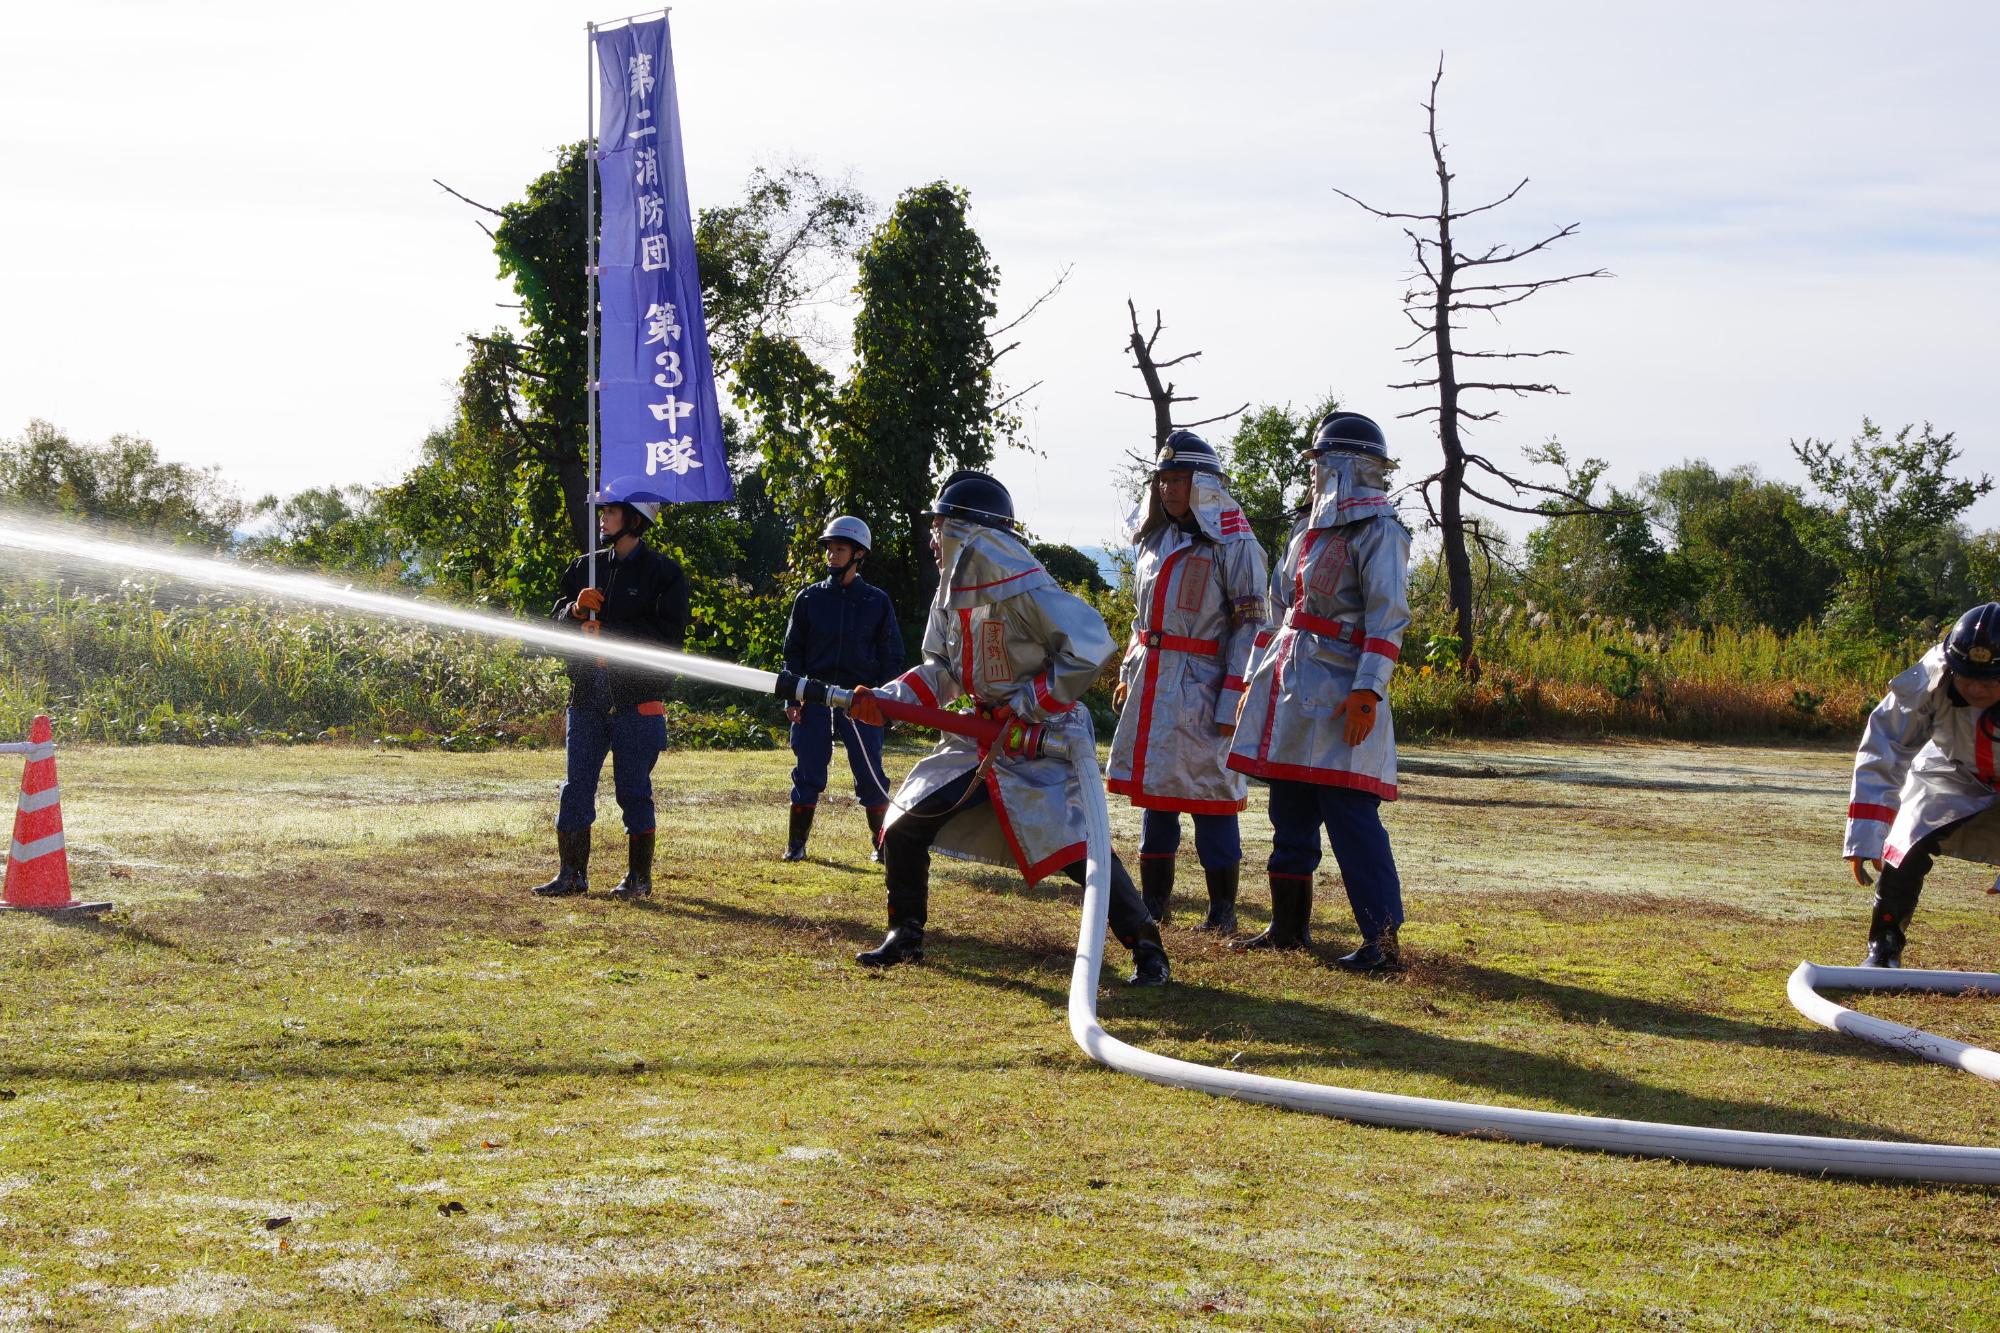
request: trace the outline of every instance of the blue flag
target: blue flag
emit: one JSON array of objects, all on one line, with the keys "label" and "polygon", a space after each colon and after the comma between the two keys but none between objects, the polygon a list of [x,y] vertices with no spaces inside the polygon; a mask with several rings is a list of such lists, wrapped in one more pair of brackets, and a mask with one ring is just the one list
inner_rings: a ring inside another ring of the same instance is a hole
[{"label": "blue flag", "polygon": [[601,94],[598,152],[602,197],[599,259],[602,326],[599,350],[601,485],[619,498],[666,503],[731,499],[733,494],[706,334],[675,91],[668,22],[663,19],[595,34]]}]

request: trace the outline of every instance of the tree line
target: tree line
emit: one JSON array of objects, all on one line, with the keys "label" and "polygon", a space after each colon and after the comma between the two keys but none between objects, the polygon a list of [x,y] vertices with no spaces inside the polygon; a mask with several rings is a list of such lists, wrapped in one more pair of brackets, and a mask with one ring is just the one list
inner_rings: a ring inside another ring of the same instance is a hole
[{"label": "tree line", "polygon": [[[731,503],[668,507],[651,538],[684,562],[696,593],[694,645],[741,661],[774,661],[792,586],[815,566],[818,526],[835,511],[860,514],[877,534],[868,576],[888,588],[914,629],[934,579],[919,515],[940,479],[955,467],[986,466],[1019,426],[996,370],[1012,331],[1061,285],[1060,279],[1011,321],[999,322],[999,271],[971,223],[967,192],[944,180],[905,190],[885,213],[850,185],[798,166],[753,172],[739,200],[699,214],[697,244],[713,359],[731,405],[723,423],[737,495]],[[1806,486],[1693,457],[1641,478],[1634,490],[1605,487],[1602,459],[1574,460],[1555,442],[1528,452],[1554,484],[1489,473],[1544,494],[1523,545],[1465,519],[1446,523],[1433,496],[1453,493],[1451,464],[1409,484],[1410,504],[1431,514],[1433,555],[1415,571],[1413,591],[1462,664],[1476,671],[1475,643],[1459,641],[1460,628],[1507,605],[1561,617],[1606,616],[1648,627],[1825,627],[1853,638],[1898,639],[2000,592],[2000,531],[1973,532],[1961,520],[1992,479],[1958,475],[1963,450],[1928,424],[1886,432],[1868,421],[1852,440],[1794,442]],[[518,324],[469,332],[450,423],[425,437],[410,471],[388,487],[330,486],[245,504],[217,471],[168,463],[136,436],[88,445],[39,420],[0,444],[0,500],[279,563],[384,579],[411,589],[539,614],[586,535],[583,150],[573,144],[511,204],[472,206],[518,299]],[[1303,409],[1273,404],[1239,409],[1222,449],[1235,493],[1268,551],[1280,550],[1308,475],[1301,451],[1315,419],[1339,404],[1330,391]],[[1130,305],[1131,341],[1159,432],[1182,395],[1153,372],[1199,353],[1158,360]],[[1441,194],[1436,240],[1418,243],[1418,256],[1456,254],[1447,225],[1459,218],[1436,137],[1433,80],[1430,124]],[[1069,547],[1041,546],[1045,560],[1068,582],[1103,587],[1093,562]],[[1445,276],[1413,304],[1427,310],[1456,290]],[[1424,338],[1449,325],[1449,311],[1417,319]],[[1474,255],[1503,263],[1546,243]],[[1448,349],[1421,354],[1433,366],[1468,353]]]}]

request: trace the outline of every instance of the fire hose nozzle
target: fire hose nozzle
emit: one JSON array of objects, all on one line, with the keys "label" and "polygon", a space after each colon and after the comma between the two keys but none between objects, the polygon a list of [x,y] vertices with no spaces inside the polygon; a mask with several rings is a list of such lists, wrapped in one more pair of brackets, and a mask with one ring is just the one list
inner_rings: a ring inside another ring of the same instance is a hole
[{"label": "fire hose nozzle", "polygon": [[[976,713],[959,713],[875,695],[877,705],[887,718],[970,738],[984,747],[998,747],[1007,756],[1030,759],[1041,757],[1068,760],[1068,736],[1052,735],[1045,725],[1013,719],[1003,725]],[[777,675],[774,693],[789,703],[817,704],[847,711],[854,701],[854,690],[783,672]]]}]

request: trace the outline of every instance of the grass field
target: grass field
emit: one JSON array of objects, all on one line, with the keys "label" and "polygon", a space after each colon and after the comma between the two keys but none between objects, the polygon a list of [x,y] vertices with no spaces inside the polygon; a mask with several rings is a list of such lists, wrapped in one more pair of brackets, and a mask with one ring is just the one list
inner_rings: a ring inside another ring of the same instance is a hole
[{"label": "grass field", "polygon": [[[651,904],[528,898],[548,870],[557,754],[159,748],[62,752],[65,813],[79,892],[120,906],[93,925],[0,917],[0,1329],[1309,1328],[2000,1328],[2000,1215],[1993,1190],[1820,1180],[1380,1130],[1165,1089],[1096,1067],[1069,1043],[1062,1021],[1078,894],[944,862],[933,893],[931,962],[873,977],[850,962],[881,930],[881,890],[853,807],[829,806],[806,864],[779,864],[788,755],[673,754],[662,764],[662,884]],[[1782,983],[1798,960],[1855,961],[1867,905],[1836,859],[1848,756],[1832,751],[1650,745],[1486,744],[1406,753],[1404,801],[1387,809],[1409,894],[1411,971],[1388,982],[1347,978],[1324,961],[1351,944],[1337,881],[1321,876],[1318,957],[1243,956],[1170,926],[1176,984],[1160,993],[1105,989],[1101,1011],[1114,1036],[1191,1059],[1369,1089],[1739,1128],[2000,1145],[2000,1088],[1820,1031],[1791,1012]],[[1977,869],[1945,862],[1914,926],[1912,964],[1989,969],[2000,927]],[[2000,1012],[1974,999],[1878,997],[1868,1010],[1991,1045]],[[596,883],[618,875],[607,779]],[[1253,865],[1268,843],[1260,801],[1245,819]],[[1252,875],[1245,925],[1261,923],[1264,892]],[[1128,856],[1137,820],[1113,803]]]}]

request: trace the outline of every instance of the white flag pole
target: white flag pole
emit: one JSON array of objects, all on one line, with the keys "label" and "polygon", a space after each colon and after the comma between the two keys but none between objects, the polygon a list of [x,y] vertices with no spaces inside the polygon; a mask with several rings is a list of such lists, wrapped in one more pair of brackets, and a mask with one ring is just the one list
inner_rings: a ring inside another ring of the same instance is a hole
[{"label": "white flag pole", "polygon": [[595,23],[586,23],[587,134],[585,148],[586,205],[584,219],[586,234],[586,308],[587,342],[586,387],[588,427],[587,438],[587,524],[583,537],[586,547],[589,586],[596,587],[597,507],[595,497],[599,489],[598,395],[597,314],[599,275],[598,233],[595,194],[599,134],[596,122]]}]

